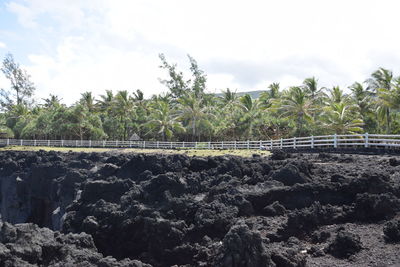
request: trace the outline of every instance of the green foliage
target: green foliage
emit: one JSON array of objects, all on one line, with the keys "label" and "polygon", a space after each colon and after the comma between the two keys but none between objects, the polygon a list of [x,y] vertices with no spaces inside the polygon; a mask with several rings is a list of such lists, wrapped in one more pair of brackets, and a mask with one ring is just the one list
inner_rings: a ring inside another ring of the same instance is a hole
[{"label": "green foliage", "polygon": [[306,78],[301,85],[281,89],[279,83],[271,83],[256,99],[249,94],[240,94],[228,88],[217,95],[206,93],[206,76],[192,57],[188,56],[190,78],[186,79],[182,71],[178,70],[177,65],[168,63],[165,56],[160,54],[161,68],[167,72],[168,78],[160,81],[169,91],[146,100],[141,90],[129,91],[118,91],[106,90],[104,94],[96,97],[90,92],[84,92],[75,104],[67,107],[58,96],[52,94],[37,105],[30,105],[33,87],[26,72],[22,71],[10,55],[6,56],[2,70],[11,81],[12,87],[9,91],[2,90],[2,102],[3,111],[0,115],[0,138],[73,139],[96,139],[127,140],[134,134],[145,140],[197,141],[200,149],[208,145],[207,141],[236,140],[263,140],[299,136],[328,134],[375,133],[400,133],[400,78],[394,76],[391,71],[383,68],[378,69],[363,83],[356,82],[350,86],[348,92],[338,87],[327,88],[319,87],[316,77]]},{"label": "green foliage", "polygon": [[35,89],[34,85],[26,71],[21,68],[18,63],[15,62],[12,54],[7,54],[4,59],[1,69],[5,77],[10,81],[11,87],[9,90],[5,89],[0,89],[0,105],[2,109],[9,110],[11,109],[13,105],[28,105],[32,104],[32,97]]},{"label": "green foliage", "polygon": [[149,130],[148,135],[155,137],[157,139],[162,138],[160,139],[164,141],[171,140],[174,134],[179,133],[185,132],[185,128],[182,125],[177,116],[173,112],[173,110],[171,110],[170,103],[163,101],[155,101],[151,106],[150,119],[145,125]]}]

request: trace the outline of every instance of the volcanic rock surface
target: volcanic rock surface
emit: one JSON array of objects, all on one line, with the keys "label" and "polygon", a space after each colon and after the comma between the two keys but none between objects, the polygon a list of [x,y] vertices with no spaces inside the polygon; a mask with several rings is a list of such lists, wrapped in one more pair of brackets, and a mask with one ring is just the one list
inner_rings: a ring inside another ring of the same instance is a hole
[{"label": "volcanic rock surface", "polygon": [[190,157],[183,155],[104,153],[8,152],[0,152],[0,266],[233,266],[395,266],[400,263],[400,165],[400,158],[395,156],[347,155],[321,153],[317,154],[305,154],[278,152],[270,157],[243,158],[231,156],[207,157]]}]

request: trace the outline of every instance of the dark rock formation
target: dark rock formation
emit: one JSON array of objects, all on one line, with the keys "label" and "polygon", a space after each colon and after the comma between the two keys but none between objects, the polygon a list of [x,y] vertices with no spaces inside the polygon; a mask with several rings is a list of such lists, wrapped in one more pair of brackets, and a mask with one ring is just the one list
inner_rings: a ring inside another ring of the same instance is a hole
[{"label": "dark rock formation", "polygon": [[[140,266],[146,264],[154,266],[324,266],[337,266],[336,257],[352,260],[350,265],[359,266],[378,265],[382,263],[380,255],[384,255],[391,263],[400,261],[397,250],[398,222],[394,220],[383,226],[388,220],[399,217],[400,182],[398,166],[387,156],[377,156],[318,154],[291,154],[276,151],[271,158],[255,156],[247,158],[230,156],[208,157],[189,157],[185,155],[159,155],[104,153],[0,152],[0,214],[5,224],[0,243],[0,262],[6,262],[5,266],[69,266]],[[369,257],[361,256],[366,250],[362,250],[357,235],[362,237],[364,247],[368,248]],[[373,245],[382,241],[382,228],[387,242],[382,246]],[[347,230],[335,233],[338,228]]]},{"label": "dark rock formation", "polygon": [[386,223],[383,229],[384,235],[385,235],[385,239],[389,242],[400,242],[400,219],[396,219],[398,220],[393,220]]},{"label": "dark rock formation", "polygon": [[22,224],[12,225],[8,223],[0,223],[0,265],[9,267],[38,266],[83,266],[124,267],[149,267],[151,266],[136,260],[131,260],[127,259],[119,261],[109,256],[105,257],[98,252],[91,236],[84,233],[78,234],[72,234],[70,233],[65,235],[58,232],[54,232],[47,228],[40,228],[34,224]]},{"label": "dark rock formation", "polygon": [[291,186],[295,184],[301,184],[306,183],[309,181],[306,176],[302,173],[301,173],[298,167],[292,164],[287,164],[287,165],[280,169],[272,175],[272,179],[282,182],[283,184],[287,186]]},{"label": "dark rock formation", "polygon": [[270,254],[263,243],[260,234],[250,230],[248,226],[242,221],[234,225],[225,236],[222,241],[221,253],[216,264],[217,266],[232,267],[259,266],[274,266],[271,260]]},{"label": "dark rock formation", "polygon": [[347,258],[358,252],[362,249],[362,245],[359,236],[355,234],[345,231],[339,231],[334,240],[329,246],[327,250],[329,253],[336,257],[341,258]]}]

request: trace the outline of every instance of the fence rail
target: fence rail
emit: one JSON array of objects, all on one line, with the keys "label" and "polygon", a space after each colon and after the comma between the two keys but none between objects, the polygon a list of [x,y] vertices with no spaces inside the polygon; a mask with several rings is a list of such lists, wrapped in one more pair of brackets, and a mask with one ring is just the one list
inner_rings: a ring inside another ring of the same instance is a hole
[{"label": "fence rail", "polygon": [[83,147],[106,148],[134,148],[169,149],[263,149],[270,150],[276,148],[337,148],[341,147],[388,148],[400,148],[400,135],[391,135],[367,134],[341,135],[331,135],[287,138],[283,139],[252,141],[232,141],[210,142],[176,142],[154,141],[127,141],[79,140],[34,140],[12,139],[0,139],[0,145],[27,146],[69,147]]}]

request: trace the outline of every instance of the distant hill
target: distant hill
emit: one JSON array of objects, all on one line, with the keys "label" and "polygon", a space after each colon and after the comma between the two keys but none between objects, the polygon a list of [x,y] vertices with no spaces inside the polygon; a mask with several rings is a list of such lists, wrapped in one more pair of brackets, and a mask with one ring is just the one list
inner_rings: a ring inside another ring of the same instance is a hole
[{"label": "distant hill", "polygon": [[[251,98],[255,99],[259,98],[261,93],[265,91],[266,90],[257,90],[255,91],[240,92],[236,92],[236,93],[238,96],[242,96],[246,94],[248,94],[252,97]],[[218,94],[214,94],[217,96],[222,96],[222,93],[216,93]]]}]

